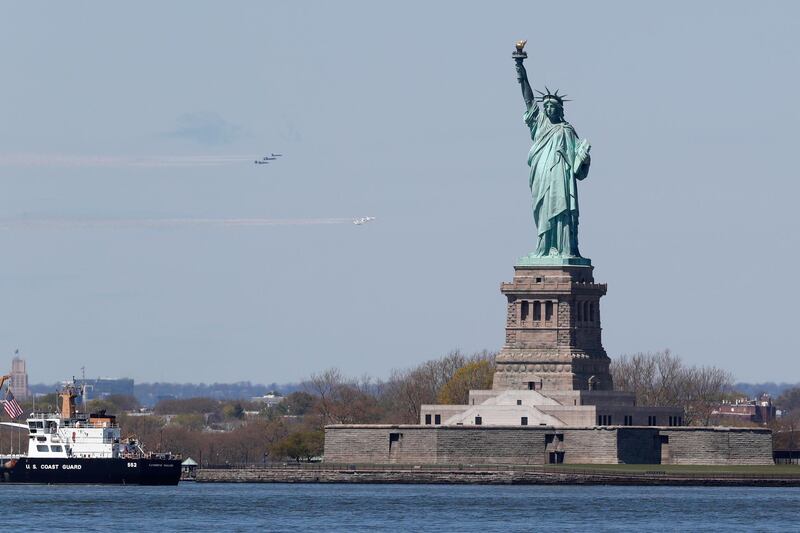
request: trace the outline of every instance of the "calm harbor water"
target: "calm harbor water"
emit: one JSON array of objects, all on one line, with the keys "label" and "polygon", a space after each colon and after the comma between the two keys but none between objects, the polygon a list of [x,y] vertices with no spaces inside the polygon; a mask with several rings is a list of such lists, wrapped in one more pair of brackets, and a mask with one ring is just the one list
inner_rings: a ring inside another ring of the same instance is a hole
[{"label": "calm harbor water", "polygon": [[800,531],[800,488],[718,488],[578,486],[502,486],[271,484],[205,484],[183,483],[177,487],[131,487],[0,485],[0,494],[5,502],[4,531],[51,528],[63,531],[98,531],[121,530],[154,531],[462,531],[500,532],[527,531]]}]

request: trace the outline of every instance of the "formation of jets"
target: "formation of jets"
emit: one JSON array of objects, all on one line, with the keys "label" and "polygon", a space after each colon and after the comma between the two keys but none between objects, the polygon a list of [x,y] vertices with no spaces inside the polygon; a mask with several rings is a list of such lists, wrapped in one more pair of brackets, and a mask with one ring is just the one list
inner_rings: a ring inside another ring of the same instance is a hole
[{"label": "formation of jets", "polygon": [[[283,154],[277,153],[271,153],[270,155],[266,155],[259,159],[254,160],[254,164],[259,165],[264,165],[269,164],[270,161],[275,161],[277,158],[282,157]],[[367,223],[375,220],[377,218],[370,216],[355,218],[352,221],[354,225],[363,225]]]},{"label": "formation of jets", "polygon": [[271,155],[269,156],[263,156],[261,160],[256,159],[255,161],[254,159],[254,164],[259,165],[269,164],[269,161],[272,161],[277,159],[278,157],[282,157],[282,154],[271,153]]}]

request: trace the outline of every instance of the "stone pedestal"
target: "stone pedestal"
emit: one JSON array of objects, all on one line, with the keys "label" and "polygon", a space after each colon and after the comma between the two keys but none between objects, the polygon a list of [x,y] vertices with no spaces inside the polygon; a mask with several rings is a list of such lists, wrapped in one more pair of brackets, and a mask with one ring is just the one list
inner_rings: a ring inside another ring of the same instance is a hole
[{"label": "stone pedestal", "polygon": [[496,359],[497,368],[494,378],[493,390],[526,389],[548,391],[585,390],[609,391],[614,388],[609,370],[609,359],[602,346],[599,299],[607,292],[607,285],[595,283],[592,275],[593,267],[588,265],[529,265],[521,264],[516,266],[513,282],[501,284],[501,291],[508,299],[505,345]]}]

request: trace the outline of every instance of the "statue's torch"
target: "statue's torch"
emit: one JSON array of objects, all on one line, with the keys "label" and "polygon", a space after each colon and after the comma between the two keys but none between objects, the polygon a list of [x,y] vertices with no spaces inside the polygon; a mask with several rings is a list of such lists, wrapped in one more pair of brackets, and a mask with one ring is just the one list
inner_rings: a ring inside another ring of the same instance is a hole
[{"label": "statue's torch", "polygon": [[512,58],[517,62],[520,63],[528,57],[526,52],[523,49],[528,40],[520,40],[515,43],[515,50],[512,54]]}]

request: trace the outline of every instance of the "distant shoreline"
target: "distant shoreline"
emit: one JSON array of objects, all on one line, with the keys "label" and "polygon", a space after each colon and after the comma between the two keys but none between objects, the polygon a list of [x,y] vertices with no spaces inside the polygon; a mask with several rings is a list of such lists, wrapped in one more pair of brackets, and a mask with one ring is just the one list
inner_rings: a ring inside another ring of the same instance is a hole
[{"label": "distant shoreline", "polygon": [[410,465],[328,465],[322,464],[310,465],[219,467],[197,469],[195,481],[203,483],[352,483],[375,484],[476,484],[499,485],[599,485],[709,486],[800,487],[800,466],[736,467],[732,468],[707,466],[673,468],[669,465],[569,465],[562,467],[533,467],[525,465],[446,466],[440,465],[433,468]]}]

